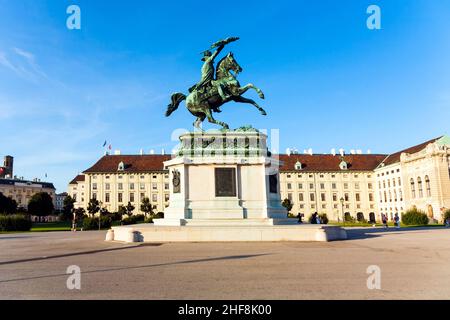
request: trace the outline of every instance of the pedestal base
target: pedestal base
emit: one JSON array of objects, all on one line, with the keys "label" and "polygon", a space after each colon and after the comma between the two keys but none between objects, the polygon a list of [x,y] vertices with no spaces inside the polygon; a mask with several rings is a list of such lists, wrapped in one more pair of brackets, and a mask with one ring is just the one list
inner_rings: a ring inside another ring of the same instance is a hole
[{"label": "pedestal base", "polygon": [[255,225],[241,224],[232,225],[178,226],[157,226],[150,224],[145,224],[117,227],[113,227],[114,233],[114,241],[133,242],[245,242],[264,241],[268,242],[289,241],[322,241],[345,240],[347,237],[346,231],[340,227],[336,226],[318,225]]}]

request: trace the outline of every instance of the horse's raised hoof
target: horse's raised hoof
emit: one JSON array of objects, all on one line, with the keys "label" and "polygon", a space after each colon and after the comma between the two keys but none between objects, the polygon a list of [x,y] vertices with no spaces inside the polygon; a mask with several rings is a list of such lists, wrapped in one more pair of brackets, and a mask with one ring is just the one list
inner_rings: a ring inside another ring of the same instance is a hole
[{"label": "horse's raised hoof", "polygon": [[263,92],[260,92],[258,93],[260,98],[263,99],[265,99],[265,96]]},{"label": "horse's raised hoof", "polygon": [[260,110],[261,112],[261,114],[265,116],[266,115],[267,115],[266,111],[262,109]]}]

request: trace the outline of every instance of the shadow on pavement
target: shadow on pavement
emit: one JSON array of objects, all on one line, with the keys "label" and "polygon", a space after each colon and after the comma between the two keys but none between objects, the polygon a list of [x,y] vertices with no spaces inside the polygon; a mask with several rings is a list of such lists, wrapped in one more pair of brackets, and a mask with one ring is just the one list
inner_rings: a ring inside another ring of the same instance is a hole
[{"label": "shadow on pavement", "polygon": [[137,245],[121,247],[102,249],[86,251],[79,252],[75,252],[64,254],[50,256],[46,256],[31,258],[16,260],[0,262],[0,266],[5,265],[21,263],[37,261],[54,259],[68,257],[80,255],[86,255],[99,253],[113,251],[123,250],[137,248],[145,246],[159,246],[163,244],[159,243],[155,243],[153,244]]},{"label": "shadow on pavement", "polygon": [[[251,258],[262,256],[270,255],[272,254],[256,254],[252,255],[246,255],[228,256],[212,258],[208,258],[182,261],[162,263],[149,265],[135,266],[127,267],[123,267],[104,269],[81,272],[81,274],[88,274],[106,272],[127,270],[158,267],[174,265],[185,264],[198,263],[215,261],[228,260],[246,259]],[[47,278],[59,277],[63,276],[67,277],[68,276],[67,272],[58,274],[39,276],[23,278],[10,279],[4,280],[0,280],[0,283],[5,283],[10,282],[31,280]]]}]

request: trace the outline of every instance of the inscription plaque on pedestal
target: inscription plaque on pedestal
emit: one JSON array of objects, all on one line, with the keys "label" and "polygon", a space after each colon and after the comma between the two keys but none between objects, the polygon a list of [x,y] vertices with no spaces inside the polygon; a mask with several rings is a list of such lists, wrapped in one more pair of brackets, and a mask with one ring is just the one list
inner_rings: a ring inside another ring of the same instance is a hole
[{"label": "inscription plaque on pedestal", "polygon": [[236,172],[235,168],[215,168],[215,191],[216,197],[236,197]]}]

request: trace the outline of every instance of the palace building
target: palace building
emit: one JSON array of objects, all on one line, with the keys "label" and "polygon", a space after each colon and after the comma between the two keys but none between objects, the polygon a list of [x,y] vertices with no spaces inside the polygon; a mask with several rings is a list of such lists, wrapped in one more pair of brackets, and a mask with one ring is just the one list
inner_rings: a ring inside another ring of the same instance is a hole
[{"label": "palace building", "polygon": [[[386,214],[390,219],[413,207],[423,210],[433,219],[441,220],[443,211],[450,208],[450,137],[443,136],[389,155],[379,154],[293,154],[274,155],[283,163],[280,169],[281,199],[290,199],[293,204],[292,215],[303,214],[307,217],[315,212],[326,213],[331,220],[340,221],[346,215],[363,218],[367,220],[380,220],[382,214]],[[97,199],[110,211],[117,211],[120,205],[127,205],[130,201],[135,207],[135,213],[140,213],[140,202],[147,196],[158,211],[163,211],[169,205],[169,175],[162,162],[172,159],[170,155],[105,155],[99,161],[72,180],[69,185],[68,192],[76,201],[74,206],[86,209],[90,199]]]}]

